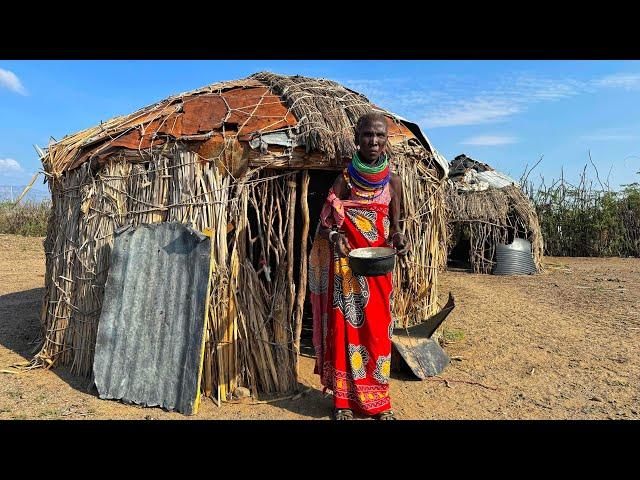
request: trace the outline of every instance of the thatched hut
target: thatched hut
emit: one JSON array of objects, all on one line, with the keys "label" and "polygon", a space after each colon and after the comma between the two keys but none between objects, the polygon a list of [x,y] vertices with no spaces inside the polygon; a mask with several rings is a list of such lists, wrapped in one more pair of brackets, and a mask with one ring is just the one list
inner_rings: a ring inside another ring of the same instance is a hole
[{"label": "thatched hut", "polygon": [[450,264],[469,264],[475,273],[491,273],[495,264],[496,245],[511,243],[514,238],[524,238],[531,242],[533,259],[537,270],[542,271],[543,241],[537,214],[534,206],[516,181],[506,175],[496,171],[488,165],[474,160],[463,154],[456,157],[450,165],[446,199],[448,236],[448,259]]},{"label": "thatched hut", "polygon": [[245,79],[220,83],[171,97],[132,114],[110,120],[51,144],[42,158],[53,201],[45,244],[46,256],[45,294],[42,307],[43,343],[33,365],[70,364],[76,374],[90,375],[114,229],[130,224],[177,221],[212,232],[213,268],[202,387],[205,395],[223,398],[238,385],[267,393],[292,391],[296,389],[302,325],[307,313],[307,257],[323,201],[330,185],[355,152],[354,125],[359,115],[376,110],[387,116],[393,169],[402,177],[405,194],[405,229],[414,251],[404,267],[396,269],[394,313],[397,325],[409,325],[432,315],[437,308],[437,271],[446,258],[444,187],[447,165],[416,125],[373,105],[363,96],[329,80],[259,73]]}]

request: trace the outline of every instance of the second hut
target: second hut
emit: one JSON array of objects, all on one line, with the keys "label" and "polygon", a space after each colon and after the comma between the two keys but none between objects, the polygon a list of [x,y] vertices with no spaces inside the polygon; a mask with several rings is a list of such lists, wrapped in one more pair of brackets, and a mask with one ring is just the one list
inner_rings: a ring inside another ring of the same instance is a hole
[{"label": "second hut", "polygon": [[514,238],[523,238],[531,243],[533,260],[537,271],[542,271],[543,241],[537,214],[535,208],[516,181],[486,164],[479,162],[461,154],[451,161],[447,186],[448,263],[455,266],[469,266],[474,273],[491,273],[496,264],[496,244],[510,244]]}]

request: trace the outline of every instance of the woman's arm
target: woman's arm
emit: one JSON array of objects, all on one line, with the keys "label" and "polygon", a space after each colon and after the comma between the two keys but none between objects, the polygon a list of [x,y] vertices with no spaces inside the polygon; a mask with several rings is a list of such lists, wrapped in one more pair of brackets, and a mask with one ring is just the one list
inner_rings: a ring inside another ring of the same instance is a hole
[{"label": "woman's arm", "polygon": [[403,196],[402,185],[400,177],[394,173],[391,177],[390,181],[391,197],[389,208],[390,225],[391,229],[390,233],[392,245],[398,250],[398,254],[402,256],[406,254],[409,250],[408,243],[400,225],[401,209],[403,201]]},{"label": "woman's arm", "polygon": [[[324,238],[328,239],[337,246],[338,250],[341,255],[346,257],[350,251],[350,247],[347,238],[341,233],[337,232],[332,234],[333,230],[332,228],[326,228],[321,226],[319,234]],[[336,179],[332,187],[334,193],[338,198],[343,199],[348,198],[348,187],[341,173]]]}]

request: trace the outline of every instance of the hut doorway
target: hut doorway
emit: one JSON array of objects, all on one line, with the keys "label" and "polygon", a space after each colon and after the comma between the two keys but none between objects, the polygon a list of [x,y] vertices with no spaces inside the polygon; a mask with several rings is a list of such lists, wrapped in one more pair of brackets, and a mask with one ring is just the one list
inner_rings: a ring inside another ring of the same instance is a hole
[{"label": "hut doorway", "polygon": [[456,223],[454,226],[454,230],[452,236],[453,239],[447,259],[447,267],[455,269],[461,269],[471,271],[472,267],[470,257],[471,245],[469,231],[468,227],[465,228],[464,224]]},{"label": "hut doorway", "polygon": [[[309,211],[309,218],[310,220],[306,254],[308,257],[319,222],[321,211],[329,190],[333,184],[340,171],[309,170],[309,183],[307,200]],[[312,338],[313,330],[313,326],[312,307],[310,301],[310,297],[307,290],[305,300],[302,321],[302,329],[300,343],[300,354],[307,357],[315,357]],[[296,208],[296,238],[301,238],[302,213],[300,208]],[[296,265],[300,265],[301,257],[301,248],[302,242],[298,241],[296,244],[295,259],[296,257]]]},{"label": "hut doorway", "polygon": [[[341,170],[314,170],[265,169],[259,174],[258,181],[248,188],[246,210],[235,220],[243,233],[237,238],[233,223],[227,235],[227,245],[232,246],[235,240],[243,264],[241,281],[237,298],[251,333],[247,346],[247,353],[257,356],[261,364],[267,362],[270,368],[256,371],[254,375],[258,389],[267,393],[291,391],[296,388],[298,364],[297,345],[301,356],[314,358],[312,309],[308,288],[308,258],[319,222],[320,214],[328,193]],[[225,343],[224,332],[219,332],[220,336]],[[308,218],[304,213],[308,208]],[[259,305],[254,301],[258,297]]]}]

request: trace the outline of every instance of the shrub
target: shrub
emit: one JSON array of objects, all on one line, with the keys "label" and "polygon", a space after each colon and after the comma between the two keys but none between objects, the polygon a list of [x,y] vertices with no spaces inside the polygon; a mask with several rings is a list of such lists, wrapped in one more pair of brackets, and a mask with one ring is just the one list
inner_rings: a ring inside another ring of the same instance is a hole
[{"label": "shrub", "polygon": [[20,204],[15,206],[10,202],[0,202],[0,233],[5,234],[12,234],[28,236],[45,236],[47,231],[47,223],[51,206],[50,202]]},{"label": "shrub", "polygon": [[584,171],[579,186],[574,186],[563,180],[553,182],[549,188],[543,183],[535,189],[531,184],[527,186],[527,193],[536,206],[544,241],[544,254],[555,256],[629,256],[640,257],[640,183],[625,184],[619,192],[608,190],[597,190],[593,188],[593,182],[586,183]]}]

